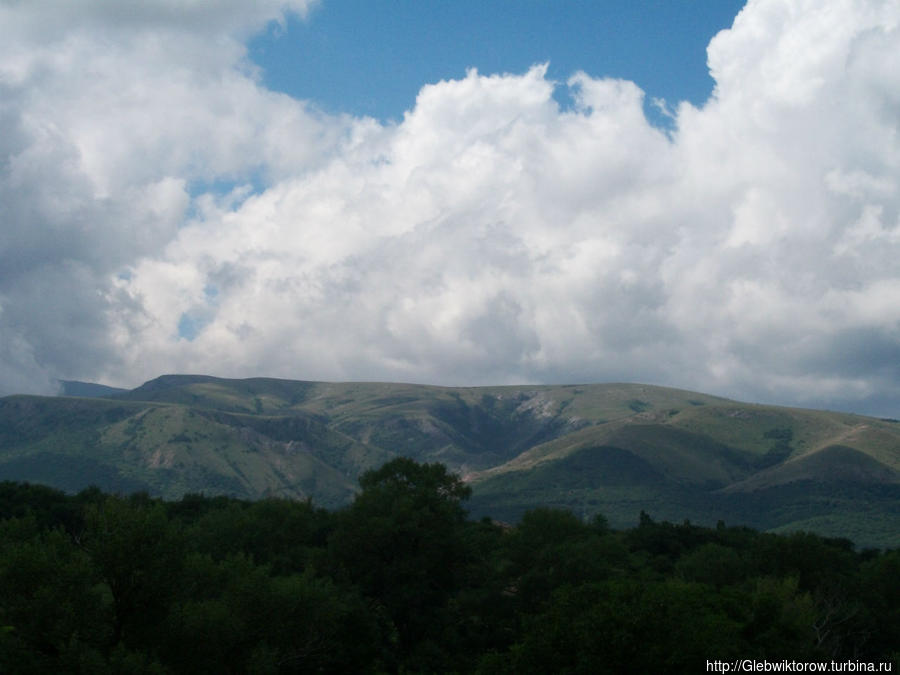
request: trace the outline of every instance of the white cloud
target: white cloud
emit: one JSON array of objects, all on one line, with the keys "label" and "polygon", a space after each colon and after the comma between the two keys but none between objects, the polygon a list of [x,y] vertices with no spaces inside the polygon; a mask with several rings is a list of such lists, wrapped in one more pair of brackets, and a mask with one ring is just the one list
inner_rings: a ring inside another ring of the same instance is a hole
[{"label": "white cloud", "polygon": [[[575,74],[569,81],[574,109],[559,110],[543,65],[518,75],[483,75],[472,69],[461,79],[424,85],[413,108],[396,124],[319,115],[302,103],[263,89],[244,56],[241,40],[294,5],[218,2],[209,10],[167,2],[150,3],[142,16],[124,16],[100,0],[48,28],[51,38],[41,39],[41,10],[0,4],[0,10],[23,37],[7,43],[0,71],[0,123],[11,132],[0,140],[0,195],[3,212],[0,283],[0,377],[7,391],[55,377],[87,377],[129,386],[165,371],[306,378],[411,380],[450,384],[625,380],[657,382],[762,400],[884,409],[899,405],[900,261],[899,2],[753,0],[708,47],[716,94],[703,108],[678,105],[671,137],[650,125],[643,115],[643,94],[634,83]],[[198,195],[196,186],[218,181],[237,185],[229,195]]]},{"label": "white cloud", "polygon": [[114,322],[124,312],[114,279],[142,256],[158,256],[183,225],[191,207],[193,186],[221,181],[276,180],[279,175],[295,174],[321,162],[345,125],[310,112],[304,104],[261,88],[245,56],[242,38],[289,10],[305,12],[303,2],[242,3],[236,2],[189,3],[51,2],[0,3],[0,305],[0,341],[6,344],[0,376],[0,393],[47,390],[53,377],[87,377],[123,362],[111,338],[125,329]]}]

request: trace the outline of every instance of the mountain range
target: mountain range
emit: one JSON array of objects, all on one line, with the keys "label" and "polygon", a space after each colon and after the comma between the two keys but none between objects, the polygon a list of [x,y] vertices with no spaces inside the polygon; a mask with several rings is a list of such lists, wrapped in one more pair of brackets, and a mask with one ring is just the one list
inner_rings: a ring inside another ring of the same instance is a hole
[{"label": "mountain range", "polygon": [[387,383],[332,383],[265,378],[225,379],[202,375],[164,375],[130,391],[78,382],[63,383],[61,397],[11,396],[0,399],[0,480],[36,481],[73,492],[91,485],[115,492],[143,491],[174,500],[191,491],[253,499],[274,496],[308,500],[331,509],[351,501],[360,474],[397,456],[442,463],[468,481],[474,490],[468,505],[472,514],[511,522],[536,505],[566,508],[587,519],[601,513],[613,526],[626,527],[636,523],[642,511],[656,519],[712,525],[720,521],[776,531],[801,529],[850,539],[860,546],[900,547],[900,422],[851,414],[743,403],[694,392],[642,384],[533,385],[459,388]]}]

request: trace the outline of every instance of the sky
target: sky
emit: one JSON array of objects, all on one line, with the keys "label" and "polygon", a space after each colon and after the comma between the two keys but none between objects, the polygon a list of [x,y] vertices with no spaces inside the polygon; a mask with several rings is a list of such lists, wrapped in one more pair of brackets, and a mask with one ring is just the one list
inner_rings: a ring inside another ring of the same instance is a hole
[{"label": "sky", "polygon": [[661,384],[753,401],[900,417],[900,0],[720,0],[621,2],[306,0],[82,0],[0,0],[0,393],[54,393],[61,378],[132,387],[166,372],[339,381],[372,380],[452,385],[613,382]]},{"label": "sky", "polygon": [[[471,67],[484,74],[522,74],[535,64],[547,64],[547,78],[562,83],[580,69],[595,77],[608,76],[636,81],[645,93],[645,111],[656,124],[671,125],[652,103],[654,98],[675,102],[686,100],[701,106],[709,97],[714,84],[706,66],[706,45],[717,32],[730,27],[745,0],[702,0],[690,2],[666,0],[563,0],[527,0],[523,2],[471,0],[420,2],[409,0],[327,0],[311,7],[304,20],[295,14],[261,32],[248,45],[250,58],[263,69],[263,83],[268,87],[312,102],[325,111],[397,121],[413,106],[421,86],[463,77]],[[563,107],[572,101],[563,85],[553,95]]]}]

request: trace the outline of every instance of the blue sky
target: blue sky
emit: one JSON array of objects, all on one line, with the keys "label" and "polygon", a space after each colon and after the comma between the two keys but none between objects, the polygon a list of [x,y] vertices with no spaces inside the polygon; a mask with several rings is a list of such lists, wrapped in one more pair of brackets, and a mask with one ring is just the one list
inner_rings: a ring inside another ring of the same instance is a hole
[{"label": "blue sky", "polygon": [[[249,44],[250,57],[262,68],[266,87],[313,101],[327,111],[372,116],[380,120],[398,120],[413,107],[417,93],[424,84],[463,77],[468,68],[476,67],[481,74],[522,73],[536,63],[549,63],[548,77],[562,83],[579,69],[594,77],[612,77],[632,80],[646,92],[645,108],[655,122],[665,123],[651,103],[652,98],[665,99],[671,106],[684,99],[698,105],[706,101],[713,87],[706,63],[706,45],[718,31],[730,27],[745,0],[558,0],[490,1],[328,0],[313,7],[305,19],[290,14],[284,27],[274,24]],[[560,87],[558,98],[565,105],[566,91]]]}]

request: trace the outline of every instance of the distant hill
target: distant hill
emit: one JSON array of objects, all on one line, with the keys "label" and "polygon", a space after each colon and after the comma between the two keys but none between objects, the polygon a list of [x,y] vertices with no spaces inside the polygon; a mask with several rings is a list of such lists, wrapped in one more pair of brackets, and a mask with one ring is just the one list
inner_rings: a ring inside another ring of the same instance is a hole
[{"label": "distant hill", "polygon": [[59,395],[77,397],[102,397],[125,392],[126,389],[99,384],[72,380],[59,380]]},{"label": "distant hill", "polygon": [[616,526],[631,526],[642,509],[655,518],[714,525],[718,520],[773,530],[800,528],[852,539],[860,545],[900,546],[900,423],[850,414],[740,403],[689,391],[638,384],[551,385],[454,388],[390,383],[330,383],[260,378],[237,380],[198,375],[164,375],[130,391],[98,393],[99,398],[14,396],[0,399],[0,479],[38,481],[74,492],[91,484],[113,491],[143,490],[172,499],[191,491],[254,498],[271,495],[305,499],[333,508],[351,500],[359,473],[398,456],[443,463],[473,484],[472,513],[515,521],[525,510],[540,505],[565,507],[586,518],[601,512]]}]

